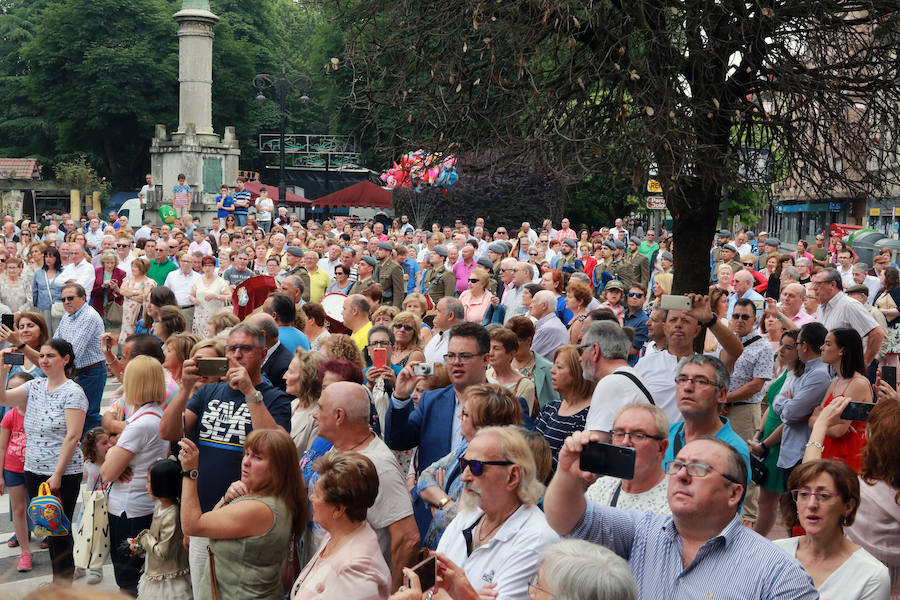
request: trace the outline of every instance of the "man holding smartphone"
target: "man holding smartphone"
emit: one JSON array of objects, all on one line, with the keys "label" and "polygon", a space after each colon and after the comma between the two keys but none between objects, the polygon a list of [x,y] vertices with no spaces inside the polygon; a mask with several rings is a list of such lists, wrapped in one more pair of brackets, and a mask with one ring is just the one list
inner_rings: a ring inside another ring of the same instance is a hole
[{"label": "man holding smartphone", "polygon": [[738,514],[748,477],[748,469],[740,454],[728,443],[712,436],[700,436],[685,444],[665,466],[668,477],[668,500],[671,516],[601,506],[587,501],[582,493],[585,481],[592,481],[595,475],[579,470],[579,459],[583,447],[591,441],[598,441],[597,433],[579,432],[568,438],[559,453],[558,468],[544,496],[544,508],[548,524],[560,535],[582,539],[605,546],[628,561],[637,584],[640,598],[670,598],[677,600],[716,597],[741,598],[747,600],[813,600],[819,597],[812,579],[795,559],[741,524]]}]

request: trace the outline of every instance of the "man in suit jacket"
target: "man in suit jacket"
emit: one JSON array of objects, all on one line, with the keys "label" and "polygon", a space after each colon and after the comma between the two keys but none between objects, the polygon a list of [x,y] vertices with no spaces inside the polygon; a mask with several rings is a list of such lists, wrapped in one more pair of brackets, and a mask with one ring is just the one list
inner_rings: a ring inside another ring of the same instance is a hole
[{"label": "man in suit jacket", "polygon": [[[451,385],[440,389],[424,392],[421,396],[418,406],[414,408],[411,395],[419,378],[413,374],[413,362],[406,366],[397,377],[395,389],[385,421],[384,440],[392,450],[406,450],[419,446],[417,476],[427,467],[453,450],[462,442],[458,407],[460,397],[468,386],[485,383],[490,349],[490,336],[482,325],[463,321],[450,329],[447,357]],[[424,537],[432,518],[430,506],[417,494],[414,500],[414,511],[420,534]]]},{"label": "man in suit jacket", "polygon": [[266,356],[260,371],[267,378],[272,385],[284,391],[286,386],[284,376],[294,355],[279,341],[279,328],[273,317],[266,313],[261,312],[248,317],[245,321],[261,329],[266,339]]},{"label": "man in suit jacket", "polygon": [[634,269],[637,276],[637,281],[642,288],[646,290],[649,284],[651,272],[651,266],[647,257],[639,251],[641,240],[635,237],[629,238],[628,247],[629,248],[628,259]]}]

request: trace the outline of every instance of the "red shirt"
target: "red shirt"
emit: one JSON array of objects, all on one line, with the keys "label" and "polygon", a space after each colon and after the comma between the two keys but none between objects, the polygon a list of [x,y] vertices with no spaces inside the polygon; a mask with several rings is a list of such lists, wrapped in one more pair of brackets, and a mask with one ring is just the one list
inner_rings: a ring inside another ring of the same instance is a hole
[{"label": "red shirt", "polygon": [[5,455],[4,465],[4,469],[16,473],[24,473],[24,465],[26,441],[26,436],[24,428],[24,414],[20,413],[17,408],[13,408],[6,413],[0,422],[0,426],[4,429],[10,430],[10,436]]}]

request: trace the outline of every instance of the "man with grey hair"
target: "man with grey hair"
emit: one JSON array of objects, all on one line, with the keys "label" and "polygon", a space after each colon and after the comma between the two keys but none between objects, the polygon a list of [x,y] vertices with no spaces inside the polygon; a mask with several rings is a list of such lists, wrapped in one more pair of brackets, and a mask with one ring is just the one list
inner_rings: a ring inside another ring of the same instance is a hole
[{"label": "man with grey hair", "polygon": [[[581,271],[571,273],[569,281],[581,281],[591,287],[591,281],[589,276],[585,273]],[[593,295],[585,310],[588,313],[596,309],[601,307],[601,302]]]},{"label": "man with grey hair", "polygon": [[585,330],[582,337],[582,345],[578,347],[584,378],[597,382],[592,398],[585,426],[586,430],[599,432],[601,441],[609,442],[616,416],[623,407],[633,404],[654,404],[653,399],[643,380],[634,368],[628,365],[627,359],[631,341],[621,326],[611,321],[594,321]]},{"label": "man with grey hair", "polygon": [[531,282],[532,276],[531,266],[527,263],[518,261],[515,257],[507,257],[500,262],[500,276],[503,286],[502,299],[498,301],[492,300],[492,304],[496,306],[498,302],[505,308],[504,324],[513,317],[527,314],[527,309],[522,303],[522,298],[524,291],[524,285]]},{"label": "man with grey hair", "polygon": [[132,252],[135,239],[130,234],[126,234],[114,239],[115,249],[118,260],[118,267],[126,272],[127,277],[132,277],[131,265],[135,257]]},{"label": "man with grey hair", "polygon": [[[280,428],[290,431],[291,398],[262,377],[261,369],[265,355],[265,336],[256,326],[242,322],[230,330],[225,348],[229,369],[221,382],[202,385],[191,395],[200,377],[195,359],[188,359],[183,363],[181,387],[164,411],[159,427],[160,438],[175,442],[186,436],[195,436],[199,453],[199,477],[195,472],[189,476],[197,478],[200,503],[203,512],[210,512],[224,495],[229,485],[240,478],[244,443],[251,430]],[[189,553],[193,585],[199,586],[202,575],[206,569],[208,538],[191,537]]]},{"label": "man with grey hair", "polygon": [[95,250],[95,253],[91,260],[91,265],[95,270],[101,267],[101,257],[104,252],[115,250],[116,238],[112,235],[104,235],[101,239],[99,249]]},{"label": "man with grey hair", "polygon": [[556,314],[557,302],[557,296],[549,290],[542,290],[533,296],[530,311],[531,316],[536,319],[535,326],[536,331],[532,345],[532,350],[548,360],[552,360],[555,351],[561,346],[569,342],[568,330]]},{"label": "man with grey hair", "polygon": [[881,288],[881,284],[879,278],[868,274],[869,268],[867,264],[862,262],[858,262],[852,266],[852,276],[854,284],[859,285],[865,285],[869,290],[867,304],[872,304],[875,297]]},{"label": "man with grey hair", "polygon": [[92,290],[95,279],[95,271],[91,264],[85,258],[85,250],[80,244],[74,243],[70,243],[68,256],[69,262],[62,271],[59,276],[61,281],[68,283],[78,283],[86,290]]},{"label": "man with grey hair", "polygon": [[461,567],[470,585],[454,597],[477,598],[485,586],[500,598],[526,598],[542,549],[560,538],[551,528],[538,505],[545,486],[536,479],[537,468],[527,440],[518,427],[484,427],[472,438],[460,462],[460,479],[463,483],[459,512],[447,527],[438,545],[437,552]]},{"label": "man with grey hair", "polygon": [[451,297],[446,297],[438,301],[435,310],[433,324],[435,332],[423,350],[426,362],[435,363],[445,363],[444,356],[447,352],[449,340],[449,330],[458,323],[465,321],[465,308],[458,299]]},{"label": "man with grey hair", "polygon": [[758,322],[759,318],[762,314],[762,310],[761,306],[765,298],[752,288],[757,282],[750,271],[741,269],[734,273],[733,278],[734,293],[728,298],[728,309],[727,316],[730,320],[733,309],[738,299],[747,299],[756,303],[756,309],[755,322]]},{"label": "man with grey hair", "polygon": [[814,274],[812,283],[819,306],[814,315],[817,321],[821,323],[830,331],[837,328],[846,327],[854,329],[862,336],[867,336],[867,342],[865,348],[865,364],[868,365],[874,360],[880,349],[881,344],[885,336],[885,332],[859,302],[852,299],[843,293],[842,276],[838,271],[832,268],[825,268]]},{"label": "man with grey hair", "polygon": [[340,452],[357,452],[369,458],[374,464],[379,479],[378,492],[375,502],[366,512],[366,520],[376,534],[382,554],[392,571],[394,588],[399,586],[403,579],[402,569],[414,564],[420,538],[414,517],[412,505],[403,474],[395,457],[384,441],[372,432],[369,425],[370,403],[366,390],[359,384],[345,381],[329,385],[323,392],[313,416],[319,425],[318,435],[333,444],[334,450]]},{"label": "man with grey hair", "polygon": [[671,514],[666,495],[667,481],[662,465],[668,446],[669,421],[658,407],[642,403],[627,405],[618,412],[611,433],[611,440],[614,445],[635,448],[635,461],[634,474],[631,479],[621,479],[613,477],[600,477],[585,492],[587,499],[605,506],[613,506],[626,510],[640,510],[663,514]]},{"label": "man with grey hair", "polygon": [[264,311],[246,317],[245,322],[258,327],[263,334],[265,340],[266,354],[260,371],[272,385],[284,391],[286,387],[284,376],[293,357],[293,353],[279,341],[280,329],[278,324],[272,316]]},{"label": "man with grey hair", "polygon": [[[579,470],[579,461],[583,447],[599,437],[593,432],[577,432],[568,438],[559,453],[559,466],[545,494],[544,507],[548,522],[559,534],[607,546],[629,562],[641,598],[693,599],[715,597],[751,600],[813,600],[819,597],[812,579],[797,560],[741,524],[738,514],[748,478],[748,468],[734,447],[714,436],[702,435],[685,444],[664,467],[668,475],[667,495],[671,516],[600,506],[585,499],[581,492],[585,480],[593,480],[596,475]],[[710,366],[695,365],[699,370],[686,366],[682,376],[697,380],[715,377]]]}]

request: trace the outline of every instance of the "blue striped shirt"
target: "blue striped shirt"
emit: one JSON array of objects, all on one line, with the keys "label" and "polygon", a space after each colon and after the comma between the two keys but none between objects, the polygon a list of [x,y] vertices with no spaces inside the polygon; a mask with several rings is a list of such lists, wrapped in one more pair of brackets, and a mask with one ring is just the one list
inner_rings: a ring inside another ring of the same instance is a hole
[{"label": "blue striped shirt", "polygon": [[699,600],[703,599],[730,600],[817,600],[819,596],[811,578],[800,564],[769,541],[742,525],[736,515],[719,535],[702,544],[691,564],[684,567],[682,563],[682,545],[672,517],[645,512],[619,510],[589,502],[585,513],[569,536],[604,545],[628,561],[637,584],[641,600]]}]

